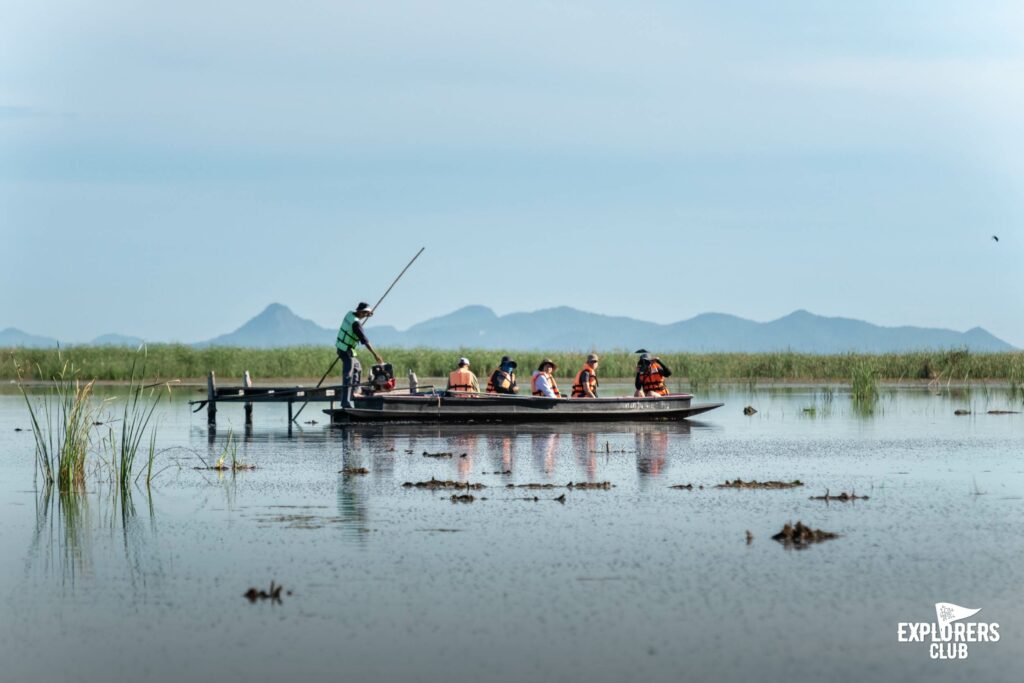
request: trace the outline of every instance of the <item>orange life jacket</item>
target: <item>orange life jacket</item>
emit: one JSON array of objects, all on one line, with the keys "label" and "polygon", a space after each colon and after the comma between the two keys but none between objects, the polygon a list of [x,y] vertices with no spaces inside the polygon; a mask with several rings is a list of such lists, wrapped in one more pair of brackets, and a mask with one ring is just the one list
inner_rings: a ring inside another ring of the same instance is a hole
[{"label": "orange life jacket", "polygon": [[[571,397],[578,398],[589,397],[586,392],[587,387],[596,398],[597,394],[598,381],[595,370],[591,365],[587,364],[577,373],[572,389]],[[582,383],[581,377],[584,372],[589,372],[588,385],[585,387]]]},{"label": "orange life jacket", "polygon": [[[502,390],[500,393],[511,393],[516,384],[516,377],[514,372],[507,372],[503,371],[499,368],[493,372],[488,380],[486,391],[488,393],[499,393],[498,388]],[[498,383],[499,387],[495,387],[495,378],[498,377]]]},{"label": "orange life jacket", "polygon": [[[538,388],[537,383],[538,378],[544,375],[546,373],[538,373],[532,376],[531,382],[532,396],[545,396]],[[555,397],[560,398],[561,395],[556,382],[553,376],[548,376],[548,380]]]},{"label": "orange life jacket", "polygon": [[645,372],[639,373],[642,387],[646,392],[650,392],[662,395],[667,395],[669,391],[664,381],[664,376],[661,371],[662,367],[657,361],[652,361]]},{"label": "orange life jacket", "polygon": [[462,367],[452,371],[449,375],[449,385],[448,389],[451,391],[460,391],[469,392],[474,391],[473,384],[474,376],[472,372],[466,368]]}]

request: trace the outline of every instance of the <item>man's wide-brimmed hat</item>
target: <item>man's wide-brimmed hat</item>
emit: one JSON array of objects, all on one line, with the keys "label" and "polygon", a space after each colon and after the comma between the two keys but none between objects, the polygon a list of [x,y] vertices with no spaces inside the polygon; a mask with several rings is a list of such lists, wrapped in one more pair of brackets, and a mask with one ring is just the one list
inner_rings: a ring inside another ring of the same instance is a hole
[{"label": "man's wide-brimmed hat", "polygon": [[547,365],[551,365],[553,370],[557,369],[557,364],[552,360],[548,358],[544,358],[540,363],[538,367],[538,371],[543,371],[543,368]]},{"label": "man's wide-brimmed hat", "polygon": [[513,368],[517,368],[517,363],[510,357],[506,355],[501,358],[500,365],[502,366],[507,365]]},{"label": "man's wide-brimmed hat", "polygon": [[368,303],[364,302],[360,302],[357,306],[355,310],[356,313],[366,312],[367,314],[372,315],[373,314],[373,310]]}]

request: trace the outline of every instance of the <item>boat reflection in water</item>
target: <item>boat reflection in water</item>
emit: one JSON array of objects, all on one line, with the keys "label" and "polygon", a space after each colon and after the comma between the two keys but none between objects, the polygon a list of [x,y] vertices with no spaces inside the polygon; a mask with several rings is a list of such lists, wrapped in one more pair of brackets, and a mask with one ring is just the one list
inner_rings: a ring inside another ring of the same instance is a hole
[{"label": "boat reflection in water", "polygon": [[669,448],[674,439],[688,439],[694,430],[710,429],[710,425],[686,420],[635,423],[603,422],[508,424],[416,423],[369,423],[337,425],[334,430],[345,447],[344,463],[350,466],[370,453],[381,454],[394,466],[395,458],[409,457],[421,460],[424,452],[451,452],[452,476],[463,482],[481,474],[515,474],[517,469],[524,474],[529,470],[547,480],[569,474],[581,481],[594,481],[608,475],[601,472],[612,465],[621,466],[624,460],[634,460],[637,474],[644,478],[655,478],[664,474],[669,465]]}]

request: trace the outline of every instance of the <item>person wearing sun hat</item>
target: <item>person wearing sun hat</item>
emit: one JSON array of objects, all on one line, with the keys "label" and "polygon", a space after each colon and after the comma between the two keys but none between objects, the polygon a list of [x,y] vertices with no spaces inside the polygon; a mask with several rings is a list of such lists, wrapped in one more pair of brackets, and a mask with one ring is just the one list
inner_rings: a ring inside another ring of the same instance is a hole
[{"label": "person wearing sun hat", "polygon": [[498,367],[491,375],[488,381],[486,389],[486,393],[511,394],[515,394],[519,392],[515,371],[517,363],[507,355],[502,357]]},{"label": "person wearing sun hat", "polygon": [[458,362],[458,368],[449,374],[447,389],[450,392],[464,392],[479,393],[479,385],[478,380],[474,373],[469,369],[470,363],[469,358],[461,357]]},{"label": "person wearing sun hat", "polygon": [[541,362],[538,368],[532,375],[531,384],[532,395],[535,396],[551,398],[562,398],[552,373],[557,369],[556,364],[550,358],[545,358]]},{"label": "person wearing sun hat", "polygon": [[636,353],[640,354],[636,369],[635,384],[635,397],[657,397],[667,395],[669,391],[665,383],[665,378],[671,376],[672,372],[659,357],[650,355],[645,349],[639,349]]}]

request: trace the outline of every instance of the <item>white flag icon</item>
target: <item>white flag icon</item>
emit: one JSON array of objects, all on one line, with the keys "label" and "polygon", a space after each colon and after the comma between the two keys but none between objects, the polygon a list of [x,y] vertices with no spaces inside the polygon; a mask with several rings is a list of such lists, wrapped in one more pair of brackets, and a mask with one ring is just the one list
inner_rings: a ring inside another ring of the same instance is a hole
[{"label": "white flag icon", "polygon": [[955,621],[971,617],[981,611],[981,608],[974,609],[962,607],[955,604],[941,602],[935,604],[936,613],[939,626],[941,627]]}]

